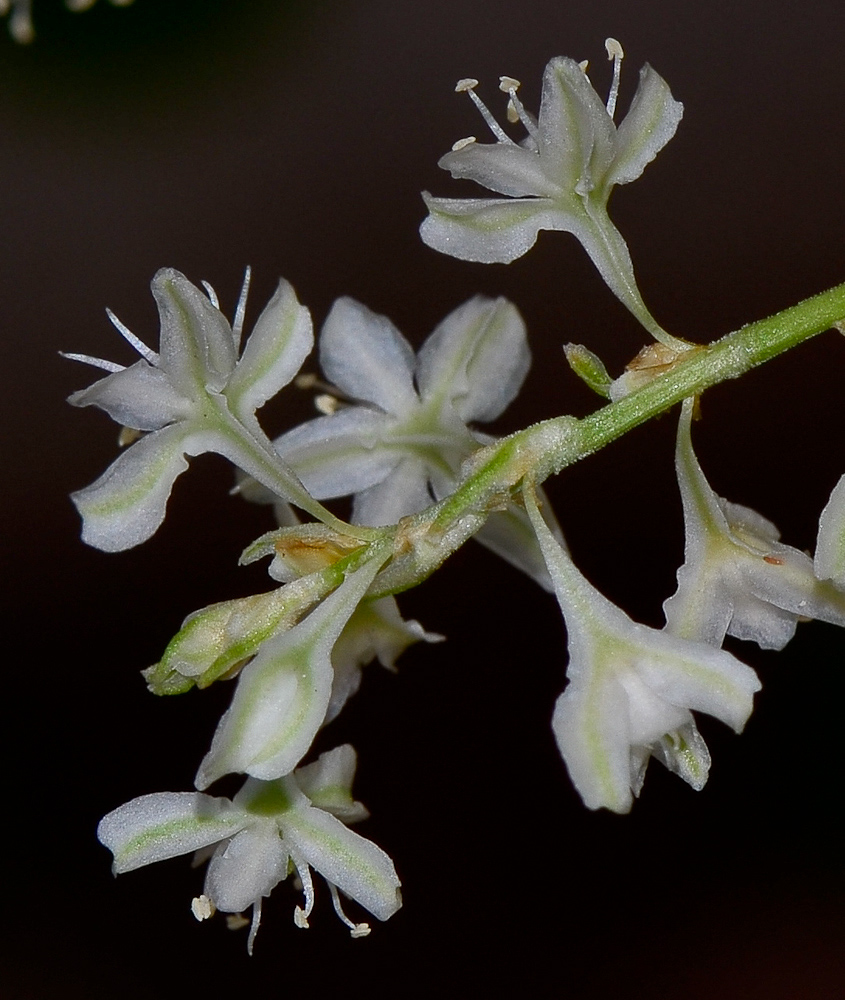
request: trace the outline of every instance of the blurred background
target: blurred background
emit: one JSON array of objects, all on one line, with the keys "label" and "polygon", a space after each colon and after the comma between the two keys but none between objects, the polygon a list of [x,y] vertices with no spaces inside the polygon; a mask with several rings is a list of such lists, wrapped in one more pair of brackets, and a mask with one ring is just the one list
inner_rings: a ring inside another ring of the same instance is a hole
[{"label": "blurred background", "polygon": [[[571,236],[543,233],[533,252],[508,267],[467,264],[439,256],[418,241],[423,188],[445,196],[478,193],[435,167],[452,142],[484,127],[454,81],[474,75],[481,95],[499,112],[498,76],[517,76],[525,104],[537,109],[543,65],[555,54],[588,59],[600,93],[611,79],[602,43],[611,34],[625,45],[621,110],[649,60],[687,107],[678,135],[636,184],[616,191],[611,213],[629,242],[645,300],[669,331],[705,342],[845,279],[842,47],[845,15],[836,0],[603,0],[424,0],[149,0],[72,15],[56,0],[34,0],[37,41],[23,49],[0,33],[0,286],[6,658],[7,774],[1,987],[3,997],[143,1000],[272,989],[271,995],[616,997],[840,998],[845,992],[841,763],[844,635],[814,622],[779,656],[734,643],[730,648],[758,670],[765,686],[743,737],[706,718],[700,724],[715,759],[709,784],[699,795],[652,762],[642,797],[628,817],[586,812],[568,781],[548,725],[565,674],[564,632],[553,600],[477,546],[467,546],[431,581],[402,599],[402,609],[449,642],[406,652],[396,676],[371,666],[359,695],[317,743],[318,751],[351,739],[360,753],[356,793],[374,815],[360,830],[391,853],[404,884],[404,910],[365,940],[349,940],[321,883],[310,932],[293,927],[294,890],[282,885],[267,902],[254,958],[220,918],[200,926],[188,909],[203,877],[182,858],[114,879],[93,830],[102,814],[140,793],[187,789],[232,690],[225,685],[167,700],[149,696],[137,671],[155,661],[187,613],[212,602],[269,588],[263,566],[237,569],[239,550],[271,525],[269,512],[227,496],[232,474],[220,458],[201,457],[177,484],[164,528],[142,548],[114,556],[84,548],[68,493],[91,482],[115,457],[117,428],[100,411],[70,411],[63,399],[97,376],[56,354],[70,350],[130,363],[130,353],[105,318],[106,306],[155,347],[158,323],[148,281],[161,265],[213,283],[231,316],[246,263],[254,266],[249,326],[283,274],[321,323],[336,296],[351,295],[392,318],[416,345],[454,307],[477,292],[510,296],[527,319],[535,363],[522,395],[494,428],[501,433],[564,411],[584,416],[599,404],[564,366],[562,343],[585,342],[617,374],[644,340]],[[776,520],[789,544],[812,549],[819,512],[845,465],[845,341],[830,332],[745,378],[707,393],[694,441],[715,490]],[[638,430],[548,485],[576,559],[590,579],[636,618],[659,627],[684,542],[672,466],[673,417]],[[313,415],[311,399],[293,388],[261,412],[270,433]]]}]

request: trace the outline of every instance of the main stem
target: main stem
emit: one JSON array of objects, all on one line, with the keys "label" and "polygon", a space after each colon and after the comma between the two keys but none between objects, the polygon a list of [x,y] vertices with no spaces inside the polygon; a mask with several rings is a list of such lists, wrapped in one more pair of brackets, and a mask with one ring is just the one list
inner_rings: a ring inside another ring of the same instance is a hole
[{"label": "main stem", "polygon": [[845,282],[770,317],[747,325],[709,345],[691,351],[689,357],[678,361],[671,370],[617,402],[610,403],[584,419],[564,416],[540,422],[481,450],[472,458],[468,476],[455,492],[439,504],[417,516],[442,529],[470,509],[476,509],[505,494],[529,473],[537,484],[571,464],[591,454],[687,397],[698,395],[714,385],[740,375],[820,333],[845,319]]}]

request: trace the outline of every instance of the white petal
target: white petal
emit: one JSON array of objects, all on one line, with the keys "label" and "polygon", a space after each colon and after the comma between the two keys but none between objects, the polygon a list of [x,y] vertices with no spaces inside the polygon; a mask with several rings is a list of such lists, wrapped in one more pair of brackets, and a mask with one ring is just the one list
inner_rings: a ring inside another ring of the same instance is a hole
[{"label": "white petal", "polygon": [[393,419],[380,412],[359,406],[349,406],[332,415],[317,418],[300,425],[275,440],[274,447],[297,474],[310,493],[318,499],[337,497],[359,492],[385,479],[395,467],[399,459],[396,453],[380,446]]},{"label": "white petal", "polygon": [[158,271],[150,285],[158,306],[161,321],[160,366],[168,375],[178,391],[191,398],[203,390],[218,391],[222,390],[234,368],[236,360],[234,338],[228,322],[219,309],[214,307],[207,296],[178,271],[167,267]]},{"label": "white petal", "polygon": [[636,179],[674,135],[683,114],[683,104],[673,99],[667,83],[646,63],[640,71],[640,81],[629,110],[617,130],[615,155],[606,179],[607,185],[624,184]]},{"label": "white petal", "polygon": [[578,63],[568,58],[560,57],[549,61],[544,74],[541,106],[538,120],[540,158],[545,174],[563,189],[573,191],[575,187],[599,183],[612,155],[615,139],[615,128],[606,108]]},{"label": "white petal", "polygon": [[158,430],[170,423],[190,417],[194,409],[192,402],[177,392],[164,372],[142,360],[129,367],[113,373],[98,381],[88,388],[74,393],[67,399],[71,404],[80,407],[94,405],[104,410],[121,425],[144,431]]},{"label": "white petal", "polygon": [[629,812],[633,802],[630,784],[629,732],[626,695],[620,685],[611,679],[583,685],[571,682],[556,703],[552,721],[553,732],[572,781],[587,807],[591,809],[607,808],[619,813]]},{"label": "white petal", "polygon": [[456,258],[487,263],[509,263],[526,253],[535,243],[540,229],[568,229],[564,215],[550,199],[540,198],[510,199],[459,199],[437,198],[423,192],[423,197],[430,214],[421,224],[420,233],[423,242],[434,249]]},{"label": "white petal", "polygon": [[296,770],[294,777],[301,790],[311,801],[314,806],[329,812],[346,823],[355,822],[368,818],[369,813],[362,804],[353,800],[351,790],[357,762],[355,750],[350,744],[344,744],[320,755],[317,761]]},{"label": "white petal", "polygon": [[141,544],[156,531],[164,519],[167,502],[175,479],[189,467],[184,455],[196,455],[210,449],[208,437],[191,425],[180,423],[163,428],[144,437],[129,447],[93,484],[70,495],[83,519],[82,537],[85,542],[104,551],[120,551]]},{"label": "white petal", "polygon": [[282,279],[275,293],[259,317],[226,389],[226,393],[235,414],[252,414],[293,379],[312,348],[314,340],[310,312],[299,303],[292,286]]},{"label": "white petal", "polygon": [[845,476],[842,476],[834,488],[827,504],[821,513],[815,559],[815,573],[822,580],[830,579],[839,587],[845,589]]},{"label": "white petal", "polygon": [[231,836],[241,828],[245,819],[240,811],[233,809],[230,801],[194,792],[175,793],[163,792],[141,796],[113,810],[101,820],[97,830],[98,839],[114,854],[113,872],[120,874],[157,861],[195,851]]},{"label": "white petal", "polygon": [[219,846],[210,862],[205,881],[204,892],[214,903],[217,909],[226,912],[241,912],[272,892],[273,888],[287,876],[289,855],[274,820],[257,821],[253,819],[250,826],[242,830],[227,843]]},{"label": "white petal", "polygon": [[441,322],[419,350],[417,362],[417,383],[424,403],[434,399],[449,400],[463,421],[490,421],[499,416],[520,390],[531,361],[524,322],[515,306],[504,298],[494,300],[478,295],[453,311]]},{"label": "white petal", "polygon": [[392,861],[378,846],[350,830],[336,818],[323,810],[311,807],[296,807],[283,815],[281,822],[285,840],[293,850],[325,878],[379,919],[386,920],[401,908],[400,885]]},{"label": "white petal", "polygon": [[321,366],[328,379],[351,397],[373,403],[386,412],[401,416],[418,401],[413,385],[414,353],[407,341],[387,317],[375,313],[351,298],[343,297],[335,302],[321,331],[319,345]]},{"label": "white petal", "polygon": [[424,464],[416,458],[407,458],[400,461],[386,479],[356,494],[351,520],[355,523],[371,526],[395,525],[402,517],[422,511],[433,502],[428,486],[428,472]]},{"label": "white petal", "polygon": [[504,143],[488,144],[472,143],[458,150],[446,154],[438,162],[438,166],[449,171],[454,178],[472,180],[493,191],[510,197],[537,196],[554,198],[560,195],[560,188],[542,172],[539,153],[519,146]]},{"label": "white petal", "polygon": [[380,568],[379,560],[370,560],[348,577],[341,586],[294,628],[265,642],[255,659],[242,670],[232,704],[220,721],[208,753],[200,765],[195,784],[201,790],[226,773],[244,772],[261,779],[270,780],[290,773],[306,752],[325,717],[332,686],[331,650],[340,633]]}]

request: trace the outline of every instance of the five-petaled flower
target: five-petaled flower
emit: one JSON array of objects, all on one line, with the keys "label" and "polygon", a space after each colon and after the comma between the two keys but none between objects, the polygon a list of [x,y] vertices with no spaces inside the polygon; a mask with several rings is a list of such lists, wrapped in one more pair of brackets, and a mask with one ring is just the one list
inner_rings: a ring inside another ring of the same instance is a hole
[{"label": "five-petaled flower", "polygon": [[421,225],[421,237],[430,247],[452,256],[473,261],[509,263],[532,248],[540,229],[569,231],[579,239],[609,287],[656,338],[678,348],[688,346],[667,334],[649,313],[638,291],[627,245],[607,214],[607,205],[614,186],[634,181],[674,135],[684,107],[672,97],[667,83],[646,63],[629,111],[617,128],[613,120],[622,52],[618,42],[608,38],[607,49],[615,64],[614,84],[607,105],[601,101],[586,74],[586,65],[562,56],[551,60],[545,70],[539,116],[537,120],[524,109],[517,95],[518,81],[503,76],[500,88],[509,93],[509,118],[521,120],[528,134],[519,145],[506,134],[474,92],[476,80],[460,80],[457,89],[469,92],[496,137],[496,144],[479,143],[472,137],[458,143],[438,163],[455,177],[472,180],[507,197],[482,199],[451,199],[423,195],[430,214]]},{"label": "five-petaled flower", "polygon": [[845,595],[832,584],[817,580],[810,556],[779,541],[778,528],[754,510],[719,498],[708,484],[691,446],[692,399],[683,404],[677,437],[676,468],[684,510],[686,536],[685,562],[678,571],[678,591],[664,603],[668,631],[678,636],[721,646],[726,634],[758,643],[762,648],[781,649],[793,637],[799,619],[817,619],[845,626]]},{"label": "five-petaled flower", "polygon": [[[418,512],[453,489],[463,460],[492,439],[468,427],[469,423],[490,421],[498,417],[517,394],[531,362],[524,323],[517,309],[507,300],[477,296],[455,309],[437,327],[417,353],[389,319],[348,298],[338,299],[327,317],[319,338],[320,363],[327,378],[350,405],[340,405],[337,411],[298,426],[275,441],[276,448],[313,496],[320,499],[354,494],[352,521],[367,525],[393,524],[404,516]],[[548,587],[546,571],[523,510],[514,506],[492,514],[476,538]]]},{"label": "five-petaled flower", "polygon": [[723,650],[638,624],[598,592],[580,573],[544,523],[530,487],[525,490],[526,505],[547,563],[567,628],[569,649],[568,685],[557,701],[551,726],[573,782],[588,808],[604,807],[624,814],[641,788],[649,756],[654,756],[698,790],[706,783],[710,755],[695,725],[691,710],[707,712],[740,732],[752,710],[752,695],[761,687],[754,671]]},{"label": "five-petaled flower", "polygon": [[154,353],[109,313],[116,327],[142,357],[129,367],[79,354],[65,355],[107,370],[110,374],[87,389],[75,393],[68,399],[74,406],[98,405],[125,427],[144,433],[92,485],[71,495],[83,518],[83,537],[89,544],[107,551],[123,550],[145,541],[161,524],[173,482],[188,467],[185,457],[215,450],[282,497],[321,518],[327,512],[308,495],[292,471],[285,468],[257,423],[254,412],[294,377],[314,343],[309,311],[300,305],[291,286],[283,280],[259,318],[239,358],[239,350],[248,279],[245,284],[232,327],[219,309],[212,289],[206,296],[175,269],[162,269],[155,275],[151,288],[161,316],[160,353]]},{"label": "five-petaled flower", "polygon": [[206,876],[203,896],[194,901],[194,913],[201,919],[216,910],[237,913],[253,906],[252,926],[248,943],[250,954],[260,921],[262,900],[294,870],[300,878],[305,896],[305,908],[297,907],[293,916],[298,927],[307,927],[314,897],[310,868],[316,869],[328,882],[336,911],[355,937],[367,935],[369,926],[348,920],[341,907],[338,889],[383,921],[400,909],[399,881],[390,858],[379,847],[347,828],[346,824],[367,818],[367,810],[350,796],[356,761],[354,749],[347,744],[321,755],[317,761],[270,783],[249,778],[233,801],[196,792],[148,794],[132,800],[103,817],[98,827],[98,838],[114,855],[113,871],[117,875],[169,857],[214,848]]}]

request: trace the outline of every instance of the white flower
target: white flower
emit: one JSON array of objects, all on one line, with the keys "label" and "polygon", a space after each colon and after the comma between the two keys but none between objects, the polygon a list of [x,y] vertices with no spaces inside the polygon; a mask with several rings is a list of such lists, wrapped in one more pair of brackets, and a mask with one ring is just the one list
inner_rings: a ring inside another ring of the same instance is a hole
[{"label": "white flower", "polygon": [[399,882],[390,858],[376,845],[348,829],[346,825],[368,817],[365,807],[352,800],[350,789],[355,769],[355,751],[345,744],[320,756],[316,762],[270,783],[249,778],[232,802],[200,793],[158,793],[141,796],[112,811],[98,824],[98,838],[114,855],[113,873],[120,874],[148,864],[216,845],[206,876],[203,894],[192,907],[199,920],[211,915],[215,909],[235,913],[254,907],[248,946],[250,954],[260,921],[262,900],[295,869],[301,881],[305,897],[305,909],[296,908],[294,918],[298,927],[307,927],[314,897],[310,868],[317,870],[329,884],[335,910],[356,938],[369,932],[368,924],[355,924],[343,914],[337,889],[356,901],[381,921],[390,918],[400,907]]},{"label": "white flower", "polygon": [[480,199],[450,199],[423,195],[430,213],[419,230],[426,245],[452,256],[473,261],[509,263],[532,248],[540,229],[569,231],[579,239],[609,287],[657,339],[680,347],[682,343],[666,334],[649,313],[638,291],[626,243],[607,215],[607,202],[615,185],[633,182],[675,133],[684,108],[673,99],[665,81],[646,63],[628,114],[618,127],[613,122],[622,49],[618,42],[608,38],[607,49],[615,64],[614,84],[607,105],[602,102],[586,76],[586,65],[564,57],[554,58],[545,69],[539,118],[526,112],[517,96],[518,81],[503,76],[500,88],[509,94],[509,118],[521,121],[529,135],[520,145],[509,138],[475,94],[476,80],[462,80],[456,89],[469,92],[497,139],[493,144],[479,143],[472,138],[458,143],[438,163],[456,178],[470,179],[507,197]]},{"label": "white flower", "polygon": [[75,406],[98,405],[124,426],[145,433],[120,456],[96,482],[71,496],[83,518],[83,539],[93,546],[112,552],[144,542],[160,526],[175,478],[187,468],[185,456],[217,451],[271,489],[319,517],[323,513],[291,471],[284,468],[257,423],[254,412],[293,378],[314,343],[309,311],[299,304],[291,286],[283,280],[257,321],[243,352],[238,355],[248,279],[244,287],[233,328],[220,311],[212,289],[207,296],[174,269],[161,269],[154,278],[151,286],[161,317],[160,353],[155,354],[110,314],[116,328],[143,357],[129,368],[77,353],[65,355],[107,370],[111,374],[68,399]]},{"label": "white flower", "polygon": [[683,503],[686,535],[685,562],[678,571],[678,591],[664,603],[668,631],[682,637],[721,646],[726,634],[757,642],[762,648],[781,649],[792,638],[799,619],[817,619],[845,626],[845,594],[816,578],[810,556],[778,541],[780,533],[774,525],[752,509],[720,499],[709,486],[693,451],[691,441],[692,399],[684,403],[679,425],[676,452],[676,469]]},{"label": "white flower", "polygon": [[[12,10],[9,27],[10,32],[15,41],[24,44],[32,42],[35,36],[31,14],[31,0],[0,0],[0,17]],[[97,0],[65,0],[65,4],[71,11],[82,11],[92,7]],[[128,6],[134,0],[111,0],[112,4],[118,6]]]},{"label": "white flower", "polygon": [[[438,326],[416,354],[391,321],[349,298],[338,299],[328,316],[319,337],[320,362],[326,377],[352,405],[341,405],[336,412],[302,424],[276,440],[275,446],[313,496],[320,499],[355,494],[352,521],[367,525],[386,525],[423,509],[452,490],[463,460],[491,438],[469,428],[468,423],[491,421],[500,415],[518,392],[531,362],[523,319],[509,301],[477,296],[451,312]],[[495,551],[548,586],[548,579],[524,513],[512,506],[506,511],[494,513],[476,537]]]},{"label": "white flower", "polygon": [[271,780],[289,774],[307,752],[319,728],[325,723],[335,677],[331,661],[332,650],[342,631],[366,593],[386,557],[384,551],[381,556],[370,558],[347,576],[337,589],[296,625],[263,641],[255,656],[241,672],[232,704],[220,720],[209,751],[201,763],[195,781],[196,787],[202,790],[223,775],[234,772],[245,773],[264,780]]},{"label": "white flower", "polygon": [[567,627],[569,651],[568,684],[556,704],[551,726],[574,785],[590,809],[604,807],[623,814],[631,808],[633,796],[639,794],[649,756],[655,756],[698,791],[706,781],[710,758],[706,747],[695,726],[691,710],[707,712],[740,732],[752,710],[752,694],[761,687],[754,671],[723,650],[700,642],[693,642],[636,623],[600,594],[580,573],[545,524],[529,488],[525,491],[526,505],[548,565]]}]

